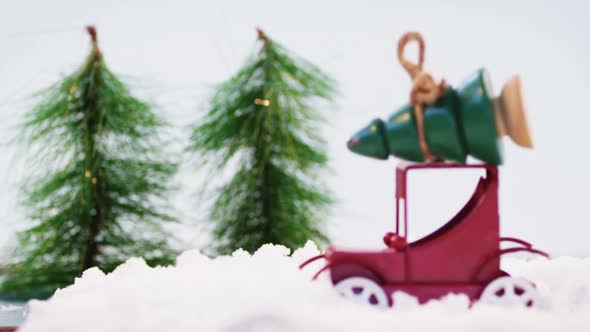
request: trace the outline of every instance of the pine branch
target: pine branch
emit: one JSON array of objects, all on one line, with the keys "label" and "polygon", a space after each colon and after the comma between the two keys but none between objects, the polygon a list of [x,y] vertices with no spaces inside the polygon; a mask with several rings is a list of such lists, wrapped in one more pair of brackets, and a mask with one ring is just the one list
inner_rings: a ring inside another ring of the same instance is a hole
[{"label": "pine branch", "polygon": [[106,271],[111,270],[131,256],[144,256],[149,264],[170,264],[176,253],[168,248],[167,241],[171,236],[159,226],[164,222],[175,222],[164,199],[170,188],[167,182],[177,169],[177,163],[162,161],[167,159],[159,133],[165,124],[154,113],[151,106],[133,97],[125,86],[107,67],[98,45],[96,29],[87,27],[93,47],[85,62],[76,72],[53,85],[40,95],[40,101],[25,117],[23,128],[24,142],[34,154],[30,161],[36,168],[28,181],[23,185],[24,201],[33,225],[19,235],[19,243],[14,253],[13,264],[7,267],[6,279],[1,286],[1,292],[12,294],[51,294],[56,288],[68,285],[87,268],[97,266]]},{"label": "pine branch", "polygon": [[189,151],[203,153],[202,161],[219,170],[233,158],[239,158],[240,168],[229,182],[218,190],[219,195],[214,203],[211,218],[215,223],[214,233],[218,242],[216,250],[220,253],[227,253],[241,247],[252,252],[264,243],[278,243],[293,248],[301,246],[309,239],[323,242],[328,240],[320,230],[321,220],[332,200],[331,195],[318,181],[319,172],[327,165],[328,158],[325,152],[325,142],[319,133],[319,126],[326,120],[315,105],[321,100],[330,101],[335,93],[333,80],[310,63],[291,54],[259,29],[258,38],[261,42],[260,51],[253,55],[236,75],[217,87],[211,100],[209,109],[202,122],[193,129]]}]

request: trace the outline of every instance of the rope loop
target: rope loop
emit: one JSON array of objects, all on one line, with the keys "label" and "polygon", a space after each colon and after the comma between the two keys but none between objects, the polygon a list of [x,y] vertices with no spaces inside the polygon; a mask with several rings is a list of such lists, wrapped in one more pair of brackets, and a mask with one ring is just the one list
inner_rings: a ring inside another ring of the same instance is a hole
[{"label": "rope loop", "polygon": [[[400,63],[406,70],[410,75],[412,79],[416,76],[418,72],[422,71],[424,61],[425,45],[424,41],[420,33],[416,32],[408,32],[402,36],[399,41],[397,50],[398,58]],[[414,63],[406,59],[404,55],[405,47],[412,41],[416,41],[418,44],[418,62]]]}]

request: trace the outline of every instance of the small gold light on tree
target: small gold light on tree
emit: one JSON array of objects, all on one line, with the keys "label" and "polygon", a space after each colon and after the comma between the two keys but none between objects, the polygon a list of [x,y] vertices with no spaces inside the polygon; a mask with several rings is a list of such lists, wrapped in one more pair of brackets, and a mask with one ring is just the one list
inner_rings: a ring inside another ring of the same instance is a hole
[{"label": "small gold light on tree", "polygon": [[265,106],[269,106],[270,105],[270,101],[265,99],[256,98],[254,102],[257,105]]}]

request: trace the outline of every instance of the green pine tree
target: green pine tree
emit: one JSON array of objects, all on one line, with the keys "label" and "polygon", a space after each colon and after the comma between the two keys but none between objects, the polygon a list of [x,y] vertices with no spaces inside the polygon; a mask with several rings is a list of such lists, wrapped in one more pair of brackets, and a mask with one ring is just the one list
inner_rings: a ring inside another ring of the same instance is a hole
[{"label": "green pine tree", "polygon": [[260,49],[235,76],[218,86],[210,102],[209,109],[202,122],[193,128],[189,151],[202,153],[202,161],[217,170],[223,168],[230,160],[237,161],[237,170],[230,181],[220,187],[212,208],[210,218],[215,224],[213,232],[216,242],[213,246],[218,253],[224,254],[240,248],[253,252],[265,243],[281,244],[293,249],[301,246],[309,239],[324,243],[328,240],[321,230],[321,222],[332,200],[331,193],[322,185],[319,171],[327,165],[325,143],[320,134],[320,125],[325,122],[322,112],[313,106],[318,100],[331,101],[335,92],[334,81],[312,64],[291,54],[282,46],[258,30]]},{"label": "green pine tree", "polygon": [[56,289],[68,285],[86,269],[96,266],[109,272],[131,256],[142,256],[151,265],[170,264],[176,252],[168,247],[169,234],[162,228],[162,223],[176,220],[170,214],[166,195],[169,191],[168,179],[176,172],[177,165],[164,160],[162,136],[160,130],[164,123],[152,110],[152,106],[133,97],[123,83],[109,70],[97,45],[95,28],[87,27],[92,39],[92,50],[80,69],[43,92],[38,103],[25,117],[23,128],[25,143],[32,155],[31,165],[35,172],[23,186],[25,196],[24,204],[34,225],[19,234],[13,265],[8,265],[0,291],[6,296],[23,297],[47,297]]}]

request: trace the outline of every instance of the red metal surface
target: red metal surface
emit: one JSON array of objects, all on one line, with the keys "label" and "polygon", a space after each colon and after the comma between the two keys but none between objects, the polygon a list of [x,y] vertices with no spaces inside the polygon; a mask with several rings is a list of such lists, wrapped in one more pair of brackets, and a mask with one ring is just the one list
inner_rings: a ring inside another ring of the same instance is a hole
[{"label": "red metal surface", "polygon": [[0,332],[13,332],[17,330],[17,327],[0,327]]},{"label": "red metal surface", "polygon": [[302,269],[309,264],[319,259],[324,258],[324,254],[320,254],[320,255],[315,256],[307,260],[300,265],[299,268]]},{"label": "red metal surface", "polygon": [[528,248],[532,248],[532,244],[530,244],[530,243],[520,239],[509,237],[502,237],[498,240],[500,240],[500,242],[511,242],[520,244]]},{"label": "red metal surface", "polygon": [[[397,289],[418,297],[421,303],[452,293],[466,294],[471,300],[476,300],[489,282],[497,278],[508,274],[500,269],[500,256],[507,253],[523,251],[547,256],[544,252],[534,249],[530,243],[519,239],[499,236],[498,189],[498,169],[495,165],[479,164],[427,163],[417,164],[401,163],[396,169],[396,211],[395,232],[386,233],[384,240],[389,247],[380,251],[362,251],[342,250],[331,247],[324,254],[327,264],[318,274],[329,269],[333,284],[350,277],[365,277],[377,282],[390,295]],[[470,199],[460,211],[447,223],[429,235],[411,243],[407,243],[409,228],[407,201],[407,179],[409,170],[427,170],[430,169],[482,169],[486,173],[480,179]],[[515,248],[501,249],[500,242],[516,243],[521,246]],[[387,240],[396,238],[394,246]],[[403,231],[400,227],[403,215]],[[399,213],[401,206],[404,213]]]},{"label": "red metal surface", "polygon": [[319,276],[320,275],[325,271],[333,267],[328,263],[322,268],[318,271],[316,273],[312,278],[312,280],[316,280]]}]

